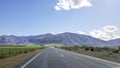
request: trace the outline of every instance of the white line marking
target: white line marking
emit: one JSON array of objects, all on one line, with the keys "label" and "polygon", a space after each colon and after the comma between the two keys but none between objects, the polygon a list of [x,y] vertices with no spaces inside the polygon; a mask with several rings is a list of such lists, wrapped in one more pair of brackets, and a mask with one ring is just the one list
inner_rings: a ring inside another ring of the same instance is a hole
[{"label": "white line marking", "polygon": [[[95,60],[93,59],[98,60],[105,62],[113,64],[118,65],[120,66],[120,63],[115,62],[103,59],[92,56],[81,54],[73,52],[71,53],[73,53],[83,57],[89,58]],[[69,50],[69,52],[70,52],[70,51]]]},{"label": "white line marking", "polygon": [[29,64],[31,62],[38,56],[42,53],[41,52],[36,55],[34,57],[21,67],[22,68],[23,68]]},{"label": "white line marking", "polygon": [[64,57],[63,53],[62,55],[61,53],[60,56]]}]

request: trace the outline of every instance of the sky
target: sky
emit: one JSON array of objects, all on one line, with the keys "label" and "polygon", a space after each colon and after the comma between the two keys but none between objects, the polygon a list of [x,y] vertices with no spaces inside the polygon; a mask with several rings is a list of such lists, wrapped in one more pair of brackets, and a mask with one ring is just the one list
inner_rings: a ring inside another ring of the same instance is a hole
[{"label": "sky", "polygon": [[91,36],[105,40],[109,40],[113,39],[120,38],[120,26],[119,28],[120,22],[120,0],[0,0],[0,35],[14,35],[21,36],[25,35],[26,36],[33,35],[37,35],[49,33],[54,33],[71,32],[75,33],[91,35]]}]

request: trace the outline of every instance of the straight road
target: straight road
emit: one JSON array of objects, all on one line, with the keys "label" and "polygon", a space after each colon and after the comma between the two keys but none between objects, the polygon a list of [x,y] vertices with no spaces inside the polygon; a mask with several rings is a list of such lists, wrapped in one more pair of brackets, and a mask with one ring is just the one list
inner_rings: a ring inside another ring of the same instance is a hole
[{"label": "straight road", "polygon": [[88,56],[76,53],[68,51],[55,48],[47,48],[49,49],[45,49],[42,53],[40,53],[37,55],[27,63],[23,66],[20,68],[120,68],[120,64],[118,63],[116,63],[100,59],[93,57]]}]

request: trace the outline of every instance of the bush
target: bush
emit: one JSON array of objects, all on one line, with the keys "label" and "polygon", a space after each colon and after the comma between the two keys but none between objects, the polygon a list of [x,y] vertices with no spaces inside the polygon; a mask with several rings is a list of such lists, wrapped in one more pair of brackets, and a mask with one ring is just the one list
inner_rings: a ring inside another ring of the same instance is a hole
[{"label": "bush", "polygon": [[78,46],[74,46],[74,48],[76,51],[79,47]]},{"label": "bush", "polygon": [[119,52],[120,50],[120,45],[118,48]]},{"label": "bush", "polygon": [[98,52],[102,51],[102,48],[100,47],[95,47],[95,51],[99,51]]},{"label": "bush", "polygon": [[102,49],[107,51],[111,49],[107,47],[103,47]]},{"label": "bush", "polygon": [[95,47],[89,47],[90,51],[95,51],[94,48]]},{"label": "bush", "polygon": [[89,47],[86,45],[82,45],[81,48],[85,49],[85,48]]},{"label": "bush", "polygon": [[90,49],[87,47],[84,49],[87,51]]},{"label": "bush", "polygon": [[113,48],[112,53],[119,53],[119,50],[118,49],[114,49]]}]

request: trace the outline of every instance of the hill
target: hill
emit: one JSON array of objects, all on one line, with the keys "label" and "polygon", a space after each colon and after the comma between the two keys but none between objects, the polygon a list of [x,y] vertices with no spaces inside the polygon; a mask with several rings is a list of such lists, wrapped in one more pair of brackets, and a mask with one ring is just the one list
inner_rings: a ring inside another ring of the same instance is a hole
[{"label": "hill", "polygon": [[60,44],[68,46],[73,45],[78,45],[78,46],[82,45],[97,46],[107,46],[118,45],[120,40],[120,39],[116,40],[104,41],[90,36],[81,34],[72,33],[66,32],[67,33],[56,34],[56,35],[48,33],[48,34],[39,35],[35,36],[18,36],[10,35],[12,36],[7,36],[3,35],[5,36],[0,36],[0,45],[20,45],[37,44],[41,45],[48,44]]}]

